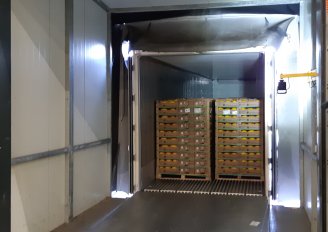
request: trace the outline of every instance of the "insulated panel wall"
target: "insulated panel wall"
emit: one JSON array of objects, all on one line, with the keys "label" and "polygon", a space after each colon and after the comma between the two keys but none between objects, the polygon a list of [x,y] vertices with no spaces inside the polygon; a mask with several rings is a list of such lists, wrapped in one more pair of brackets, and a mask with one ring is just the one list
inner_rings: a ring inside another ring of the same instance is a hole
[{"label": "insulated panel wall", "polygon": [[[35,153],[66,147],[66,130],[65,113],[66,109],[65,62],[65,0],[11,0],[12,36],[12,148],[12,157],[19,157]],[[66,218],[65,156],[61,156],[19,165],[12,168],[12,231],[49,231],[64,223]]]},{"label": "insulated panel wall", "polygon": [[39,160],[13,167],[11,176],[12,180],[12,221],[11,230],[14,232],[26,232],[33,231],[37,232],[50,231],[64,223],[66,219],[65,207],[66,199],[65,191],[66,187],[65,180],[65,155],[62,156]]},{"label": "insulated panel wall", "polygon": [[[316,47],[316,32],[320,33],[320,28],[315,25],[322,22],[316,22],[316,18],[320,15],[318,11],[317,1],[305,0],[301,6],[300,25],[300,54],[298,62],[299,69],[303,71],[312,70],[316,69],[320,74],[320,68],[321,63],[316,61],[316,56],[320,55],[319,47]],[[318,223],[317,212],[318,207],[319,208],[323,206],[318,203],[319,198],[317,197],[318,189],[319,189],[317,176],[319,172],[317,166],[319,161],[312,160],[307,151],[300,152],[303,156],[303,173],[301,186],[303,187],[301,194],[303,194],[302,203],[306,211],[311,224],[312,230],[315,231]],[[303,93],[301,101],[303,109],[303,117],[301,121],[301,127],[303,131],[300,138],[301,142],[304,142],[311,151],[315,151],[315,146],[317,143],[317,111],[318,107],[316,104],[317,98],[321,96],[317,92],[318,87],[310,88],[309,85],[304,83],[302,93]],[[320,83],[319,78],[316,83]]]},{"label": "insulated panel wall", "polygon": [[[306,91],[300,86],[308,80],[304,79],[286,79],[287,88],[287,94],[276,94],[275,98],[276,134],[276,187],[277,201],[283,205],[287,205],[296,206],[300,204],[300,151],[300,113],[303,105],[301,98]],[[298,44],[299,40],[298,29],[298,23],[295,21],[290,24],[290,26],[287,31],[290,36],[282,41],[280,47],[275,54],[275,67],[277,75],[276,74],[274,85],[276,93],[281,73],[295,73],[307,67],[305,66],[298,69],[297,65],[298,59]],[[299,60],[303,60],[302,56]]]},{"label": "insulated panel wall", "polygon": [[74,217],[80,214],[84,211],[90,208],[104,199],[109,193],[109,179],[108,174],[109,164],[108,159],[107,145],[102,146],[93,148],[78,152],[74,153],[74,207],[73,211]]},{"label": "insulated panel wall", "polygon": [[[109,93],[108,87],[107,74],[107,12],[101,8],[98,4],[91,0],[74,0],[73,25],[73,75],[74,113],[73,122],[74,120],[73,144],[77,145],[108,138],[110,126],[109,125],[108,97]],[[74,153],[73,200],[73,216],[76,216],[99,202],[109,195],[110,173],[108,145],[85,150]]]},{"label": "insulated panel wall", "polygon": [[297,84],[297,80],[290,80],[291,87],[288,91],[287,95],[276,95],[276,112],[277,140],[277,154],[276,154],[278,163],[277,174],[278,181],[277,187],[278,201],[282,204],[298,205],[300,201],[300,165],[300,161],[299,138],[300,134],[299,129],[299,115],[298,94],[298,90],[294,88]]},{"label": "insulated panel wall", "polygon": [[243,97],[256,98],[262,98],[264,95],[264,87],[263,89],[264,84],[263,79],[259,79],[261,80],[250,81],[236,80],[215,80],[213,83],[213,92],[214,98],[239,98]]},{"label": "insulated panel wall", "polygon": [[140,60],[140,99],[141,137],[140,135],[141,143],[141,182],[142,180],[141,187],[144,187],[155,179],[155,139],[156,137],[154,128],[155,126],[155,100],[182,98],[195,98],[206,97],[211,98],[213,94],[212,91],[212,81],[200,76],[164,63],[152,58],[146,57],[142,57]]},{"label": "insulated panel wall", "polygon": [[65,108],[66,104],[65,99],[65,5],[64,0],[57,1],[53,0],[49,1],[33,0],[14,0],[12,3],[12,134],[13,138],[12,143],[12,151],[13,157],[44,151],[61,148],[65,146]]},{"label": "insulated panel wall", "polygon": [[108,136],[107,88],[107,68],[106,64],[107,34],[107,13],[94,2],[90,0],[80,1],[75,0],[74,3],[74,27],[73,31],[74,45],[74,69],[73,67],[74,79],[73,89],[74,95],[74,143],[75,145],[107,138]]}]

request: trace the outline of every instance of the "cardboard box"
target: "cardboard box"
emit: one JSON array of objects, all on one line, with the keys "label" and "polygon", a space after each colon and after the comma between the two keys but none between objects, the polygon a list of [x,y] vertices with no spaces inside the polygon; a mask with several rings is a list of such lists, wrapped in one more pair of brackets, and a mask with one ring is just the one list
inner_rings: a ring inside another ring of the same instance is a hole
[{"label": "cardboard box", "polygon": [[237,98],[226,98],[224,99],[217,99],[215,102],[215,106],[218,107],[237,107],[239,105],[238,100]]},{"label": "cardboard box", "polygon": [[210,153],[199,152],[195,152],[194,154],[195,160],[198,159],[207,159],[205,158],[210,159]]},{"label": "cardboard box", "polygon": [[157,108],[164,107],[178,107],[179,105],[179,101],[177,99],[174,99],[170,100],[165,100],[157,101],[156,104]]},{"label": "cardboard box", "polygon": [[239,120],[239,116],[234,115],[230,116],[232,115],[216,115],[216,118],[217,122],[238,122]]},{"label": "cardboard box", "polygon": [[158,162],[159,165],[162,166],[168,166],[172,167],[173,166],[175,167],[180,166],[180,160],[174,159],[159,159]]},{"label": "cardboard box", "polygon": [[157,157],[160,159],[178,159],[180,158],[180,154],[176,152],[158,152]]},{"label": "cardboard box", "polygon": [[195,169],[192,167],[184,167],[180,168],[180,173],[183,174],[194,174],[195,173]]},{"label": "cardboard box", "polygon": [[190,159],[194,158],[194,153],[181,152],[177,154],[179,154],[180,159]]},{"label": "cardboard box", "polygon": [[262,153],[258,152],[255,153],[251,152],[249,153],[248,154],[248,159],[257,159],[258,160],[263,158],[263,157]]},{"label": "cardboard box", "polygon": [[197,167],[199,168],[195,168],[195,174],[204,175],[208,174],[209,176],[209,169],[205,168],[203,168]]},{"label": "cardboard box", "polygon": [[195,168],[200,167],[208,167],[210,165],[210,161],[205,159],[201,160],[195,160],[195,164],[194,162]]},{"label": "cardboard box", "polygon": [[217,155],[217,159],[236,159],[240,158],[240,154],[236,152],[218,152]]}]

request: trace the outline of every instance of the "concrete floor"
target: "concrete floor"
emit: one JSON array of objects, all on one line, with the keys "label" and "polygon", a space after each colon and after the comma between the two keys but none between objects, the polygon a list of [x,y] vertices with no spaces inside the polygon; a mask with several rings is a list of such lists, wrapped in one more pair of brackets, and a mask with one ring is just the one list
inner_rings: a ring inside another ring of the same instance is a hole
[{"label": "concrete floor", "polygon": [[99,223],[106,219],[119,208],[121,204],[125,202],[127,200],[118,199],[114,199],[108,198],[106,199],[90,209],[73,219],[73,221],[68,224],[65,224],[54,230],[52,231],[55,232],[74,232],[89,231]]},{"label": "concrete floor", "polygon": [[270,231],[275,232],[288,232],[292,231],[303,232],[310,232],[311,230],[311,226],[305,211],[304,209],[299,209],[287,208],[280,206],[272,206],[270,212]]},{"label": "concrete floor", "polygon": [[270,231],[275,232],[288,232],[292,231],[305,232],[310,232],[310,225],[303,209],[291,209],[278,206],[268,207],[266,199],[261,197],[212,196],[204,195],[182,194],[156,193],[139,192],[133,198],[126,200],[108,199],[79,216],[70,223],[55,230],[57,232],[92,231],[100,231],[123,232],[127,231],[140,232],[194,232],[210,232],[214,231],[231,232],[266,232]]}]

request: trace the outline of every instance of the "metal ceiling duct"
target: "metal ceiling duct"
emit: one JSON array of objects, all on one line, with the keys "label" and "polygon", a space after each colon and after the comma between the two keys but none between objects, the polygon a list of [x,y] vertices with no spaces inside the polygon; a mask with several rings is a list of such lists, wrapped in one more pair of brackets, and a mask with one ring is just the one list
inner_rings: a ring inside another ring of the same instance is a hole
[{"label": "metal ceiling duct", "polygon": [[169,52],[173,51],[177,52],[206,51],[219,51],[241,49],[262,46],[269,46],[278,47],[285,36],[288,27],[290,23],[296,16],[292,15],[262,14],[224,14],[212,16],[193,16],[168,19],[147,21],[123,24],[123,40],[129,40],[133,50],[137,50],[165,52]]}]

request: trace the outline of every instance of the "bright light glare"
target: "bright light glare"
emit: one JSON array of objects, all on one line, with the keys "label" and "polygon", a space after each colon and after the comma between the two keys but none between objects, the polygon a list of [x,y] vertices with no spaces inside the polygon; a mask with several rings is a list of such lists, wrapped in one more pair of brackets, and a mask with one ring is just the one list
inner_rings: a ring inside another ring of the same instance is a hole
[{"label": "bright light glare", "polygon": [[197,82],[200,84],[206,85],[210,83],[208,80],[198,80]]},{"label": "bright light glare", "polygon": [[123,57],[126,62],[129,58],[130,56],[131,58],[133,54],[131,50],[130,52],[130,41],[123,41],[122,46],[121,48]]},{"label": "bright light glare", "polygon": [[311,202],[307,202],[307,208],[311,209],[312,207],[312,203]]},{"label": "bright light glare", "polygon": [[292,201],[288,201],[280,202],[276,200],[271,200],[271,205],[276,206],[283,206],[289,208],[299,208],[301,207],[300,202],[301,201],[296,200]]},{"label": "bright light glare", "polygon": [[106,58],[106,49],[104,45],[100,44],[98,44],[91,46],[91,47],[88,51],[88,57],[95,60],[98,60]]},{"label": "bright light glare", "polygon": [[133,194],[125,193],[127,192],[118,191],[114,191],[111,193],[111,197],[113,198],[117,198],[122,199],[130,198],[134,195]]}]

